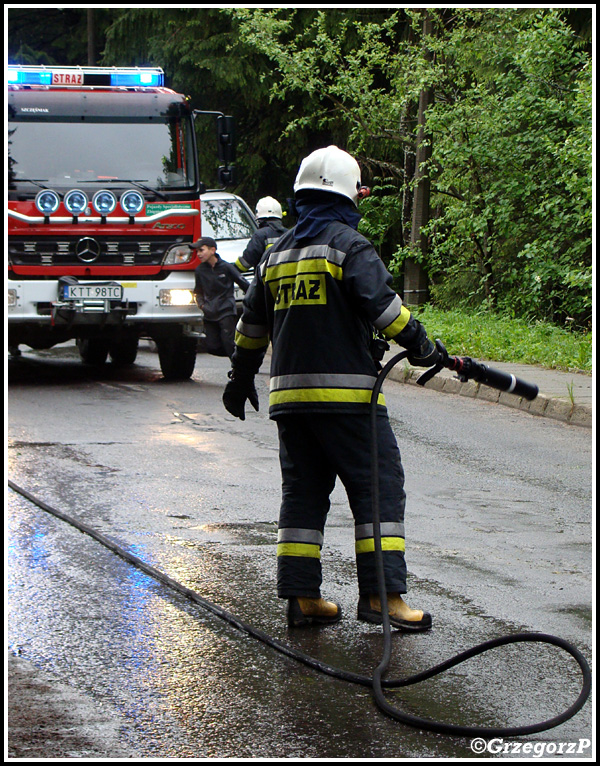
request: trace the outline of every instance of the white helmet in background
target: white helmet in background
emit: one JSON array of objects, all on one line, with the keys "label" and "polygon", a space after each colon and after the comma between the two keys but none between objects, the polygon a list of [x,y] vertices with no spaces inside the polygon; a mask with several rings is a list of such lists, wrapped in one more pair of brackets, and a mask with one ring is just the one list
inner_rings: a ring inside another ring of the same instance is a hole
[{"label": "white helmet in background", "polygon": [[348,198],[356,205],[359,198],[359,191],[361,187],[361,175],[358,163],[351,155],[336,146],[332,145],[328,147],[316,150],[302,160],[294,185],[294,193],[304,190],[314,190],[331,192],[342,195]]},{"label": "white helmet in background", "polygon": [[281,219],[283,217],[281,204],[275,199],[269,196],[260,199],[257,203],[255,213],[257,219],[271,218],[273,217]]}]

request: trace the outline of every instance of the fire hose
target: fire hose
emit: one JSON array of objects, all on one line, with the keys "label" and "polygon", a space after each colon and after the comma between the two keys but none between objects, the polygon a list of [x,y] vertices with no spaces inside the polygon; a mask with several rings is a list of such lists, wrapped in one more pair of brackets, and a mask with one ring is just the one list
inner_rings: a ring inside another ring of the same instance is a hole
[{"label": "fire hose", "polygon": [[[391,358],[380,372],[371,396],[371,494],[377,575],[384,641],[383,655],[380,663],[374,670],[372,684],[374,700],[383,713],[409,726],[447,735],[470,737],[524,736],[553,728],[574,716],[584,705],[591,691],[591,671],[586,659],[578,649],[563,639],[547,634],[531,632],[513,634],[484,642],[402,683],[394,682],[398,686],[422,681],[496,647],[513,643],[537,642],[558,646],[576,660],[582,672],[582,686],[579,696],[571,706],[562,713],[543,722],[511,727],[488,727],[466,726],[425,719],[409,714],[390,705],[383,693],[383,686],[389,686],[384,679],[391,657],[391,628],[389,619],[380,530],[378,452],[377,443],[377,400],[385,379],[393,367],[408,355],[405,350]],[[538,394],[538,386],[504,372],[475,361],[469,357],[449,356],[441,340],[436,340],[436,347],[439,353],[439,361],[417,379],[417,384],[423,385],[444,368],[457,371],[461,380],[474,379],[483,384],[533,400]]]},{"label": "fire hose", "polygon": [[[513,634],[486,641],[420,673],[400,679],[384,679],[391,657],[391,629],[388,613],[380,529],[376,414],[378,396],[384,381],[393,366],[406,356],[407,352],[400,352],[385,365],[379,374],[371,397],[372,465],[372,497],[375,550],[384,642],[382,659],[371,677],[337,668],[309,656],[295,648],[242,621],[136,556],[103,534],[77,519],[51,506],[8,479],[8,486],[41,509],[68,523],[94,539],[132,565],[190,600],[244,634],[249,635],[282,654],[317,671],[340,680],[372,688],[375,703],[383,713],[408,726],[452,736],[471,737],[523,736],[551,729],[573,717],[585,704],[591,691],[591,672],[588,662],[578,649],[563,639],[547,634],[531,632]],[[579,666],[582,676],[581,690],[576,700],[563,712],[542,722],[512,727],[488,727],[466,726],[425,719],[407,713],[389,704],[384,694],[383,689],[395,689],[420,683],[491,649],[513,643],[533,643],[556,645],[572,657]],[[441,343],[437,341],[441,362],[422,374],[417,382],[422,385],[444,367],[457,371],[463,380],[474,379],[480,382],[533,399],[538,394],[536,386],[468,358],[450,357]]]}]

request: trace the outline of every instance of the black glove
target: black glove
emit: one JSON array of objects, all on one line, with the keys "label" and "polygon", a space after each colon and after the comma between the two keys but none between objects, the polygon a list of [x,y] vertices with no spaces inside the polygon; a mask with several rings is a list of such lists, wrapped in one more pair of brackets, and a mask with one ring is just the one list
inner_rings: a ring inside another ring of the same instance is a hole
[{"label": "black glove", "polygon": [[233,370],[228,373],[230,380],[225,387],[223,395],[223,404],[228,412],[241,420],[245,420],[245,403],[247,399],[255,410],[259,411],[259,401],[254,382],[254,376],[252,375],[237,373]]},{"label": "black glove", "polygon": [[443,359],[436,346],[427,336],[424,341],[420,345],[409,350],[407,357],[408,362],[413,366],[424,367],[432,367]]}]

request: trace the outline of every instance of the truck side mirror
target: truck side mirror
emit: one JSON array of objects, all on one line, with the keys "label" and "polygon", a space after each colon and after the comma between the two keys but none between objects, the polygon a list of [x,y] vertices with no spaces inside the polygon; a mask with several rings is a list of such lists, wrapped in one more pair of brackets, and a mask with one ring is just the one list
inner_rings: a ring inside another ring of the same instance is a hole
[{"label": "truck side mirror", "polygon": [[230,166],[220,166],[218,169],[218,181],[221,186],[225,187],[230,186],[235,184],[237,179],[237,172],[236,166],[232,165]]},{"label": "truck side mirror", "polygon": [[235,161],[235,144],[234,117],[222,115],[217,118],[217,150],[219,159],[226,167]]}]

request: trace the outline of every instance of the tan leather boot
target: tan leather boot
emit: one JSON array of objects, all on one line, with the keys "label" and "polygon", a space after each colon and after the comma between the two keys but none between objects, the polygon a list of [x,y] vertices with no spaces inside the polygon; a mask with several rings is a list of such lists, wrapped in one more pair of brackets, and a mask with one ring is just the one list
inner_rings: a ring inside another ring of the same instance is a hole
[{"label": "tan leather boot", "polygon": [[341,618],[341,607],[336,603],[327,601],[322,598],[296,597],[292,597],[288,599],[287,618],[289,627],[296,627],[313,624],[321,624],[323,625],[337,623]]},{"label": "tan leather boot", "polygon": [[[421,610],[412,610],[398,593],[387,593],[389,618],[391,626],[406,631],[417,632],[431,629],[432,619],[430,614]],[[374,594],[363,594],[359,598],[357,617],[360,620],[377,624],[382,624],[381,604],[379,596]]]}]

